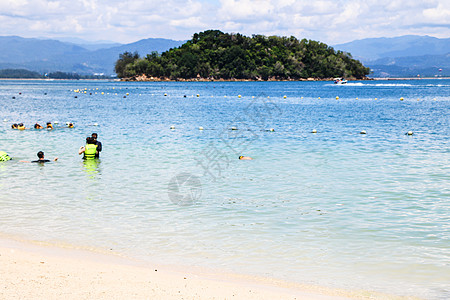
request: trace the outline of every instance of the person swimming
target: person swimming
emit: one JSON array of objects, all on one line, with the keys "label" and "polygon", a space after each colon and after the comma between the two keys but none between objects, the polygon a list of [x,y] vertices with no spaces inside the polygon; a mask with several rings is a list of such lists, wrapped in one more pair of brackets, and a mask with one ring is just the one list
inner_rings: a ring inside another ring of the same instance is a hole
[{"label": "person swimming", "polygon": [[69,123],[67,124],[68,128],[74,128],[74,124],[73,123]]},{"label": "person swimming", "polygon": [[49,130],[53,129],[53,126],[51,122],[47,122],[46,127],[46,129],[50,129]]},{"label": "person swimming", "polygon": [[12,159],[5,151],[0,151],[0,161],[8,161]]},{"label": "person swimming", "polygon": [[23,130],[27,129],[23,123],[19,123],[17,129],[19,130]]},{"label": "person swimming", "polygon": [[37,129],[43,129],[45,128],[41,125],[37,123],[35,123],[34,128]]},{"label": "person swimming", "polygon": [[[32,163],[41,163],[52,162],[49,160],[44,158],[44,153],[43,151],[39,151],[37,154],[38,160],[30,161],[21,161],[19,162]],[[56,157],[52,160],[55,161],[59,160],[58,159],[58,157]]]},{"label": "person swimming", "polygon": [[11,128],[14,129],[18,129],[18,125],[19,124],[15,123],[11,125]]},{"label": "person swimming", "polygon": [[243,155],[239,156],[239,160],[252,160],[254,159],[248,156],[241,156]]}]

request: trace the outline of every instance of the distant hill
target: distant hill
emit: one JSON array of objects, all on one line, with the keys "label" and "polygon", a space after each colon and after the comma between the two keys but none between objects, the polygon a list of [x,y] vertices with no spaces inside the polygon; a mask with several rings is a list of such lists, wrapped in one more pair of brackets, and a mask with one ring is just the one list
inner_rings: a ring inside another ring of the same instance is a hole
[{"label": "distant hill", "polygon": [[419,75],[428,77],[431,76],[450,76],[450,38],[443,39],[427,36],[419,36],[409,35],[392,38],[374,38],[359,40],[344,44],[334,45],[335,49],[351,53],[353,58],[361,60],[367,66],[371,68],[373,72],[370,76],[377,77],[410,77]]},{"label": "distant hill", "polygon": [[55,40],[24,38],[16,36],[0,36],[0,69],[25,69],[42,73],[54,72],[58,71],[67,72],[74,72],[82,74],[104,73],[108,75],[114,74],[114,64],[118,58],[120,53],[127,51],[132,52],[137,52],[144,55],[153,51],[162,52],[181,45],[184,41],[178,41],[167,39],[146,39],[130,44],[116,44],[111,47],[111,44],[103,44],[109,48],[98,49],[99,44],[88,44],[80,45],[70,42],[63,42]]}]

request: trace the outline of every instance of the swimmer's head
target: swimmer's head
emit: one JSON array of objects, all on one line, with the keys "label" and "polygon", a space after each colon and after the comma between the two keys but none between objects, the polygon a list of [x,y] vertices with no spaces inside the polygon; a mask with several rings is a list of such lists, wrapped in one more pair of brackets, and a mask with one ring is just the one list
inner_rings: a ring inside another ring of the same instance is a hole
[{"label": "swimmer's head", "polygon": [[239,155],[239,159],[242,159],[243,158],[242,154],[240,157]]},{"label": "swimmer's head", "polygon": [[23,123],[19,123],[18,126],[23,127],[25,125]]},{"label": "swimmer's head", "polygon": [[37,154],[37,156],[39,159],[44,158],[44,152],[43,151],[39,151]]},{"label": "swimmer's head", "polygon": [[91,137],[96,140],[98,136],[97,133],[92,133]]},{"label": "swimmer's head", "polygon": [[11,125],[11,129],[12,128],[14,129],[18,127],[18,124],[15,123]]}]

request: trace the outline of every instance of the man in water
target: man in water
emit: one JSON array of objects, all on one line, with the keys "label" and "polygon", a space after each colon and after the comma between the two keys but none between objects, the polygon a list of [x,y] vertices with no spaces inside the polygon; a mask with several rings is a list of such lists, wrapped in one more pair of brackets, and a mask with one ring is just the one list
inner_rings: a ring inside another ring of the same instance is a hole
[{"label": "man in water", "polygon": [[[38,160],[33,161],[29,162],[31,161],[22,161],[20,162],[33,163],[42,163],[51,162],[51,161],[44,158],[44,153],[43,151],[39,151],[37,154],[38,158]],[[53,161],[57,161],[58,159],[58,157],[57,157],[53,159]]]},{"label": "man in water", "polygon": [[92,137],[94,141],[97,146],[97,152],[95,158],[99,158],[99,154],[102,150],[102,143],[99,141],[97,139],[98,136],[97,133],[92,133],[91,137]]},{"label": "man in water", "polygon": [[243,155],[239,156],[239,160],[253,160],[253,158],[246,156],[241,156]]},{"label": "man in water", "polygon": [[88,160],[97,158],[98,157],[97,144],[95,144],[95,140],[91,137],[87,137],[86,140],[86,145],[79,148],[79,155],[83,154],[84,153],[83,159],[88,159]]}]

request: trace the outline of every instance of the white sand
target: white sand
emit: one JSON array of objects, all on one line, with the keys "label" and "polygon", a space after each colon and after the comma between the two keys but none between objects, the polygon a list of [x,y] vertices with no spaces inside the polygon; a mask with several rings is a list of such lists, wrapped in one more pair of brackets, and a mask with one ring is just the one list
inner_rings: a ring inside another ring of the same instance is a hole
[{"label": "white sand", "polygon": [[195,268],[176,269],[166,266],[144,267],[133,265],[131,261],[123,259],[119,257],[82,250],[60,248],[51,246],[44,246],[4,239],[0,239],[0,299],[350,299],[386,299],[391,297],[365,292],[348,292],[289,283],[273,279],[211,272]]}]

